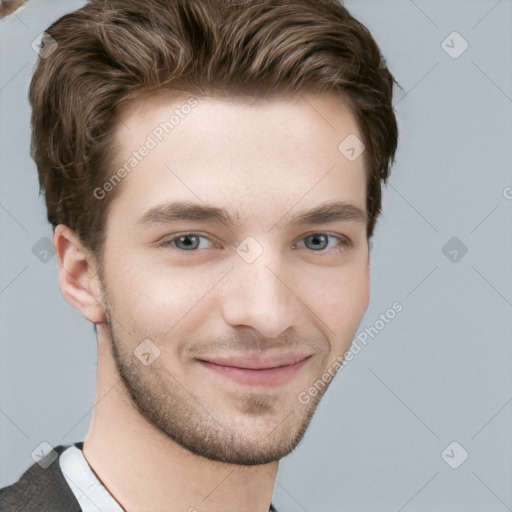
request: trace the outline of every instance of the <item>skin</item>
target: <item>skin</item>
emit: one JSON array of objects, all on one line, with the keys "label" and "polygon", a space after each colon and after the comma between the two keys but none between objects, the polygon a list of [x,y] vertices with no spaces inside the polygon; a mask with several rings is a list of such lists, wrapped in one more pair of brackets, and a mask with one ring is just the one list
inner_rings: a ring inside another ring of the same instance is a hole
[{"label": "skin", "polygon": [[[283,96],[261,101],[198,98],[198,105],[122,180],[106,220],[106,243],[101,267],[68,227],[59,224],[53,237],[59,261],[59,285],[66,299],[98,328],[98,369],[96,399],[91,427],[84,443],[84,457],[109,491],[126,511],[268,511],[280,460],[298,445],[328,385],[305,405],[297,399],[349,349],[370,299],[370,260],[365,223],[346,220],[320,224],[289,226],[285,222],[297,213],[330,201],[345,201],[366,210],[365,159],[347,160],[337,147],[350,133],[362,138],[356,122],[337,95]],[[204,354],[243,353],[248,349],[266,355],[301,349],[312,355],[290,382],[273,388],[237,384],[205,368],[197,359]],[[123,112],[115,132],[116,166],[122,165],[153,129],[184,101],[159,95]],[[239,216],[240,224],[233,228],[202,220],[142,225],[136,223],[150,207],[169,200],[184,200],[222,207]],[[255,239],[263,252],[249,264],[235,250],[248,235]],[[133,352],[147,338],[161,351],[152,364],[144,365]],[[186,240],[195,250],[186,250],[184,243],[157,247],[158,242],[192,230],[204,238]],[[347,237],[352,245],[345,247],[334,237],[319,241],[307,238],[316,233]]]}]

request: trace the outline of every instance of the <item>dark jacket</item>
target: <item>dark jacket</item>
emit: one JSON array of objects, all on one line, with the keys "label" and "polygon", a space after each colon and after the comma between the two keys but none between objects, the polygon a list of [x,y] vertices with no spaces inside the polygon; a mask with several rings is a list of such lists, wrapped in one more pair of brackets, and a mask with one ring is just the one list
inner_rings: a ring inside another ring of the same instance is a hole
[{"label": "dark jacket", "polygon": [[[46,470],[36,462],[26,470],[16,483],[0,489],[0,512],[81,512],[81,508],[66,480],[60,468],[59,462],[56,458]],[[60,445],[53,448],[59,455],[71,445]],[[74,444],[82,450],[83,442]]]},{"label": "dark jacket", "polygon": [[[82,512],[81,508],[66,480],[60,468],[59,460],[55,459],[45,470],[39,463],[35,463],[26,470],[16,483],[0,489],[0,512]],[[59,455],[71,445],[60,445],[54,448]],[[79,442],[74,444],[78,449],[83,449],[83,442]],[[277,512],[272,504],[268,512]]]}]

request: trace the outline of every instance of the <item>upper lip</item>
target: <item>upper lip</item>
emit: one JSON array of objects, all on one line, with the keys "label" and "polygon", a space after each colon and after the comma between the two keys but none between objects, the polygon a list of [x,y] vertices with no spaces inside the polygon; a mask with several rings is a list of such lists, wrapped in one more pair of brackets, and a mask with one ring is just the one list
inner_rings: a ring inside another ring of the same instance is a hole
[{"label": "upper lip", "polygon": [[266,369],[293,364],[303,360],[311,356],[311,354],[297,351],[279,354],[265,355],[254,353],[250,353],[242,355],[221,355],[213,357],[202,357],[200,360],[224,366],[248,369]]}]

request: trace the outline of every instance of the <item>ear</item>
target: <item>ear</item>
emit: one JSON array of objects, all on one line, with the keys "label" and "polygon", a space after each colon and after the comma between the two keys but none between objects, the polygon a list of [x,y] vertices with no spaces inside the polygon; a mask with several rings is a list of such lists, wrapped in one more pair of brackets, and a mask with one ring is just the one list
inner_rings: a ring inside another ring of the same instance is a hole
[{"label": "ear", "polygon": [[66,300],[74,307],[87,319],[96,324],[107,320],[102,300],[101,287],[101,282],[98,275],[98,267],[96,258],[88,249],[84,247],[79,238],[69,227],[60,223],[54,230],[53,239],[54,246],[59,262],[59,287]]}]

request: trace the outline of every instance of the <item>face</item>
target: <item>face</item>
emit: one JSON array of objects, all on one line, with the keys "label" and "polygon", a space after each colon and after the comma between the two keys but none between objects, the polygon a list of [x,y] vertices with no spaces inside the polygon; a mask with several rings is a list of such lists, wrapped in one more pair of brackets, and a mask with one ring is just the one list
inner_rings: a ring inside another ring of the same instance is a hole
[{"label": "face", "polygon": [[197,99],[195,103],[160,96],[124,112],[115,133],[116,159],[113,170],[127,164],[108,214],[102,272],[103,295],[118,369],[136,408],[171,439],[192,452],[210,459],[244,465],[268,463],[288,455],[300,442],[330,381],[306,401],[299,398],[331,369],[351,344],[369,302],[369,259],[365,220],[366,188],[364,157],[350,161],[337,147],[350,134],[362,137],[354,119],[337,96],[325,95],[277,97],[266,101]]}]

